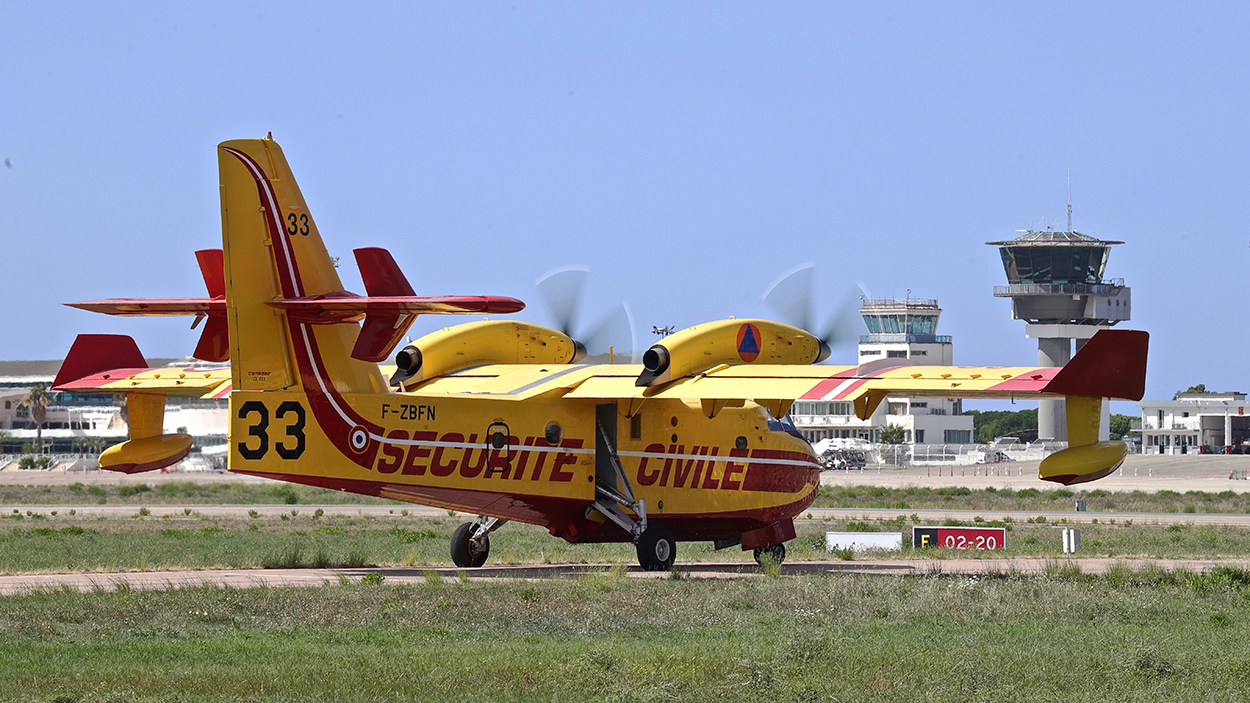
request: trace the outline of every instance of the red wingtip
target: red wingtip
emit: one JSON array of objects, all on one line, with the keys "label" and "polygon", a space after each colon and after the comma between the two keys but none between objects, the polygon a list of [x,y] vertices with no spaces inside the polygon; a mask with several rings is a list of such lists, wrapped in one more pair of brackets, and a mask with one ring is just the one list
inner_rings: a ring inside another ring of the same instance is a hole
[{"label": "red wingtip", "polygon": [[1138,401],[1144,397],[1149,335],[1146,331],[1105,329],[1097,332],[1042,390],[1047,393],[1111,398]]},{"label": "red wingtip", "polygon": [[53,383],[54,390],[63,385],[103,371],[122,368],[147,368],[147,363],[134,340],[130,337],[125,335],[93,334],[80,334],[76,338]]}]

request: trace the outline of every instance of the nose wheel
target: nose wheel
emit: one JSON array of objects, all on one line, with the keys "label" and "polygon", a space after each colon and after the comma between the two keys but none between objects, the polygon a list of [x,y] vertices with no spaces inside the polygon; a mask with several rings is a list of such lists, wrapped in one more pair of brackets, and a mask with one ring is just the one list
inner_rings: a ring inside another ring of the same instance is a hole
[{"label": "nose wheel", "polygon": [[755,561],[763,567],[766,559],[770,559],[778,564],[783,563],[786,553],[786,549],[784,543],[781,543],[767,547],[755,549],[753,553]]},{"label": "nose wheel", "polygon": [[676,544],[672,534],[668,529],[657,525],[650,525],[641,535],[636,544],[638,559],[641,566],[648,571],[667,571],[671,569],[675,558]]}]

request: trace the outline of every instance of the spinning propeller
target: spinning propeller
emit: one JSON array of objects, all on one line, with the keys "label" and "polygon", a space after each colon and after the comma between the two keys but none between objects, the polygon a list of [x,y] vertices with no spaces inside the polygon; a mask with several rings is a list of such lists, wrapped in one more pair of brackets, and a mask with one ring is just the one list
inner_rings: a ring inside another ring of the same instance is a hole
[{"label": "spinning propeller", "polygon": [[616,356],[627,357],[632,363],[635,349],[635,328],[631,310],[624,300],[619,306],[599,319],[594,325],[588,328],[579,327],[578,317],[590,268],[580,265],[572,265],[554,269],[542,275],[535,284],[557,328],[583,346],[588,355],[608,355],[610,346]]},{"label": "spinning propeller", "polygon": [[861,299],[871,297],[862,283],[850,291],[823,324],[818,324],[814,309],[814,263],[804,263],[783,273],[767,288],[762,297],[763,301],[775,310],[785,323],[804,329],[817,337],[831,349],[857,342],[863,325],[859,313]]}]

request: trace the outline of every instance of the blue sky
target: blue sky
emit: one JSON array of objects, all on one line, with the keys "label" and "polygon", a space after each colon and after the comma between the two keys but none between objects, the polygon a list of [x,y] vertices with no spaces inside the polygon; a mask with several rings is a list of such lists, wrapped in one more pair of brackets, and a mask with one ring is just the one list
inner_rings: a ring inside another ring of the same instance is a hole
[{"label": "blue sky", "polygon": [[[759,295],[779,273],[800,262],[816,261],[820,311],[829,313],[861,280],[874,295],[938,297],[944,310],[939,332],[954,335],[957,364],[1034,364],[1037,347],[991,288],[1005,282],[997,252],[983,243],[1064,218],[1067,170],[1071,170],[1077,230],[1126,243],[1113,251],[1107,273],[1133,286],[1133,327],[1152,332],[1148,397],[1163,397],[1196,382],[1220,389],[1250,390],[1242,359],[1246,322],[1242,295],[1249,236],[1241,221],[1250,173],[1247,9],[1232,3],[540,3],[371,4],[355,10],[328,3],[7,4],[0,34],[0,196],[6,329],[0,359],[62,357],[78,331],[131,333],[149,357],[189,354],[197,336],[184,320],[119,320],[64,308],[60,302],[118,296],[200,295],[193,249],[221,246],[214,144],[272,132],[288,155],[329,248],[349,263],[355,246],[387,246],[420,292],[512,294],[532,303],[524,318],[549,323],[532,283],[545,270],[576,262],[591,266],[587,321],[628,299],[638,323],[640,348],[652,343],[651,324],[685,326],[714,318],[770,315]],[[348,289],[363,290],[352,264],[341,270]],[[448,319],[422,318],[414,334],[445,325]]]}]

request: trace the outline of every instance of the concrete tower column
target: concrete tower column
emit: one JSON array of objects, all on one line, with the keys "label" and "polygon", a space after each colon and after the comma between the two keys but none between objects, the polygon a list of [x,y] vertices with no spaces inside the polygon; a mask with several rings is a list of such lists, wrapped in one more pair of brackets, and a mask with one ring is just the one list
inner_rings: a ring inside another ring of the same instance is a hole
[{"label": "concrete tower column", "polygon": [[[1109,430],[1110,402],[1105,397],[1101,403],[1101,412],[1099,434],[1099,441],[1109,441]],[[1080,338],[1074,339],[1074,356],[1081,351],[1088,339]]]},{"label": "concrete tower column", "polygon": [[[1067,441],[1066,406],[1065,400],[1053,399],[1039,400],[1038,421],[1038,436],[1040,440]],[[1048,367],[1063,366],[1071,359],[1072,340],[1067,338],[1039,338],[1038,343],[1038,366]]]}]

